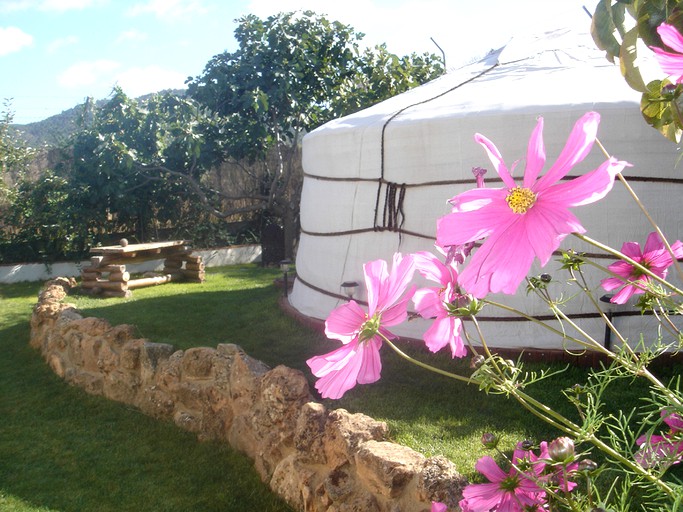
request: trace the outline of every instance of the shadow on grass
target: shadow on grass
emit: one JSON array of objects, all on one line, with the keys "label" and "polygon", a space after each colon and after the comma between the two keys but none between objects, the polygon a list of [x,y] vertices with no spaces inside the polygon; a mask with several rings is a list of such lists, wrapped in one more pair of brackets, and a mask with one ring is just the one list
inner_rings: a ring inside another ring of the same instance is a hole
[{"label": "shadow on grass", "polygon": [[285,511],[291,510],[262,484],[249,459],[233,451],[223,443],[199,443],[192,434],[181,431],[170,422],[161,422],[145,416],[133,409],[83,392],[66,384],[53,374],[37,352],[28,346],[28,325],[22,324],[0,330],[3,352],[0,362],[0,503],[6,503],[6,497],[23,502],[12,510],[32,512],[39,507],[62,512],[79,511],[150,511],[245,511],[250,510]]},{"label": "shadow on grass", "polygon": [[[332,348],[334,344],[322,335],[306,328],[281,312],[277,303],[278,295],[276,290],[267,287],[245,290],[193,291],[175,295],[157,296],[134,296],[134,300],[96,304],[92,298],[87,300],[88,307],[80,307],[82,316],[95,316],[106,318],[113,325],[126,323],[135,325],[140,336],[154,342],[171,344],[177,349],[183,350],[198,346],[214,347],[222,343],[233,343],[239,345],[251,356],[261,360],[272,367],[282,364],[301,370],[306,370],[305,360],[323,350]],[[82,301],[76,296],[76,302]]]}]

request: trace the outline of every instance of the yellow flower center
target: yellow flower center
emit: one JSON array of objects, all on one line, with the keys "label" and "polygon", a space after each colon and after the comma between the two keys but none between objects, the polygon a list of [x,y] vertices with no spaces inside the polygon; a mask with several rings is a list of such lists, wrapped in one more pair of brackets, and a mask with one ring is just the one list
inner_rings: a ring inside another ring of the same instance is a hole
[{"label": "yellow flower center", "polygon": [[517,186],[509,190],[509,193],[506,198],[506,202],[512,211],[517,214],[522,214],[527,212],[535,203],[537,198],[536,194],[529,189]]}]

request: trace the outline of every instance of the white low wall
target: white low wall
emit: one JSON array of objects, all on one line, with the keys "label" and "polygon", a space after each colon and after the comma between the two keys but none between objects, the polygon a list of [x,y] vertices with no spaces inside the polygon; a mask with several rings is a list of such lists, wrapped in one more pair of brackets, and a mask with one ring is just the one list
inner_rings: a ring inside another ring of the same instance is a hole
[{"label": "white low wall", "polygon": [[[5,284],[29,281],[45,281],[57,277],[80,277],[81,267],[89,265],[89,260],[80,262],[61,262],[48,265],[39,263],[6,265],[0,265],[0,282]],[[262,249],[260,245],[244,245],[209,249],[197,249],[192,252],[202,257],[206,267],[213,267],[256,262],[260,261]],[[163,266],[163,259],[128,265],[127,270],[132,273],[161,270]]]}]

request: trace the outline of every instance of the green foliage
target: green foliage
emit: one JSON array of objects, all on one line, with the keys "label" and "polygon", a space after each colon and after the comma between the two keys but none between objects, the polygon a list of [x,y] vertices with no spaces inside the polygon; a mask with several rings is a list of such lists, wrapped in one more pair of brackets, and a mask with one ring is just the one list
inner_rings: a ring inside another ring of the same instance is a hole
[{"label": "green foliage", "polygon": [[3,220],[6,226],[0,233],[0,263],[17,262],[53,262],[59,259],[80,258],[93,242],[93,238],[87,227],[87,223],[73,203],[70,195],[71,187],[67,179],[48,171],[37,181],[22,179],[12,193],[11,207],[7,209]]},{"label": "green foliage", "polygon": [[5,174],[11,172],[17,176],[21,176],[31,159],[35,154],[35,150],[29,147],[19,134],[11,127],[14,116],[9,99],[4,101],[4,110],[0,114],[0,190],[5,184]]},{"label": "green foliage", "polygon": [[630,87],[642,93],[641,108],[645,121],[667,138],[678,143],[683,132],[683,116],[681,110],[683,88],[675,86],[666,80],[653,80],[646,84],[640,71],[639,44],[643,43],[649,47],[657,47],[671,51],[661,40],[656,29],[663,21],[673,25],[683,32],[683,5],[680,0],[600,0],[596,7],[592,20],[591,32],[597,47],[605,52],[608,60],[619,59],[620,68],[625,80]]},{"label": "green foliage", "polygon": [[155,231],[169,223],[173,224],[190,207],[187,201],[193,197],[183,179],[166,179],[167,169],[181,176],[198,176],[204,166],[210,166],[213,162],[215,136],[206,136],[212,128],[211,119],[190,100],[170,94],[152,97],[143,104],[129,98],[117,87],[110,100],[100,109],[95,110],[90,125],[75,135],[73,143],[73,170],[70,176],[73,187],[72,195],[74,202],[80,205],[82,215],[91,221],[91,229],[109,232],[132,232],[139,241],[153,238]]},{"label": "green foliage", "polygon": [[361,35],[354,32],[352,28],[306,11],[302,13],[281,13],[263,20],[253,15],[248,15],[239,19],[235,35],[239,48],[233,53],[227,52],[214,56],[207,64],[202,75],[189,82],[188,89],[189,95],[223,117],[229,154],[238,159],[262,160],[266,157],[268,148],[274,145],[297,145],[300,135],[331,119],[333,113],[329,105],[340,85],[355,72],[355,56]]},{"label": "green foliage", "polygon": [[278,219],[285,231],[285,254],[291,256],[295,237],[302,182],[302,170],[298,161],[299,145],[304,134],[332,119],[371,105],[426,81],[441,73],[441,67],[434,55],[398,57],[389,53],[384,45],[361,51],[360,42],[363,36],[351,27],[309,11],[280,13],[263,20],[253,15],[241,17],[234,35],[240,47],[234,52],[227,52],[214,56],[205,67],[202,75],[188,82],[188,94],[222,118],[222,139],[225,143],[226,155],[234,159],[262,163],[252,190],[242,190],[241,197],[250,199],[249,208]]}]

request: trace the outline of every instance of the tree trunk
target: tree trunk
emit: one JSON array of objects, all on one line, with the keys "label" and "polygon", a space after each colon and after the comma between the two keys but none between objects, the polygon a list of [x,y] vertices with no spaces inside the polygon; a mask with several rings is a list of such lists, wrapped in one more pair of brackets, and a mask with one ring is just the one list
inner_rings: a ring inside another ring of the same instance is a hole
[{"label": "tree trunk", "polygon": [[291,208],[286,208],[283,215],[284,247],[285,258],[294,261],[295,257],[295,248],[298,231],[296,223],[296,219],[294,213]]}]

